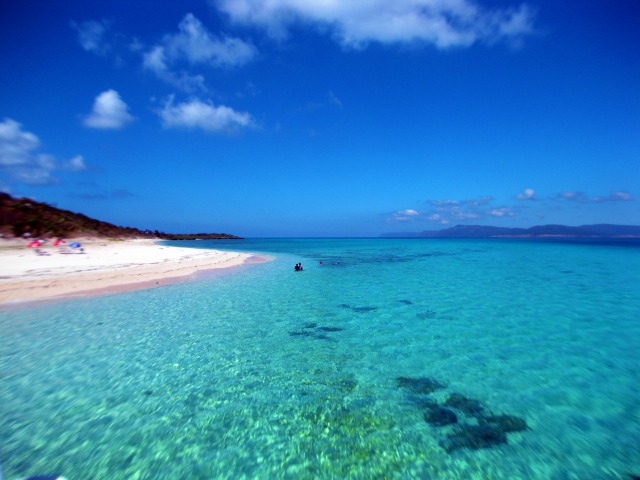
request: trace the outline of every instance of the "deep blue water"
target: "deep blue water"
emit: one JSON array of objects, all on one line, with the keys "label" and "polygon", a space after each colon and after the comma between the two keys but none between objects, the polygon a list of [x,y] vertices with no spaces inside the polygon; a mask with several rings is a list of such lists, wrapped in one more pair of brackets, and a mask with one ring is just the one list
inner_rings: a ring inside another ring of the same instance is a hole
[{"label": "deep blue water", "polygon": [[[146,290],[0,311],[0,454],[6,479],[55,472],[71,479],[247,478],[626,479],[640,474],[640,357],[640,249],[637,241],[568,241],[391,239],[254,239],[238,241],[177,242],[181,246],[249,251],[271,255],[271,261],[188,282]],[[304,272],[292,271],[296,262],[303,262]]]}]

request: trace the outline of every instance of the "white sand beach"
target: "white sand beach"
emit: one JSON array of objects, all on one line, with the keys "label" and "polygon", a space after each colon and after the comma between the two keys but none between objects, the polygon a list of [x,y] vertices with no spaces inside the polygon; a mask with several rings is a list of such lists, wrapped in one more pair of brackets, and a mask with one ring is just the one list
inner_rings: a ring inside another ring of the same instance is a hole
[{"label": "white sand beach", "polygon": [[120,291],[157,286],[172,283],[200,272],[230,267],[262,260],[250,254],[202,249],[163,246],[151,240],[133,240],[119,241],[100,239],[77,239],[84,250],[68,248],[68,244],[57,247],[47,243],[40,249],[46,255],[38,255],[34,249],[28,248],[26,241],[0,239],[0,304],[48,299],[55,297],[64,297],[94,293]]}]

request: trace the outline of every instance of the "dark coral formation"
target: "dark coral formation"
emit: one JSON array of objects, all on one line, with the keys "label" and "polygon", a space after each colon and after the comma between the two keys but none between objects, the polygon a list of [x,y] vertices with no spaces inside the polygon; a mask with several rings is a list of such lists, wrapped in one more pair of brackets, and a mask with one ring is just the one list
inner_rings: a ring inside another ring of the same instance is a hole
[{"label": "dark coral formation", "polygon": [[445,385],[431,378],[425,377],[397,377],[396,379],[398,387],[404,388],[416,394],[428,394],[440,389],[445,388]]},{"label": "dark coral formation", "polygon": [[365,306],[363,307],[352,307],[352,310],[359,313],[364,313],[372,311],[377,310],[377,307],[369,306]]},{"label": "dark coral formation", "polygon": [[486,424],[494,426],[506,433],[528,430],[528,426],[525,420],[519,417],[504,414],[502,415],[480,417],[479,420],[480,424]]},{"label": "dark coral formation", "polygon": [[439,444],[449,453],[460,448],[478,449],[487,448],[507,443],[506,433],[496,426],[488,424],[477,425],[465,424],[456,426],[455,430],[445,437]]},{"label": "dark coral formation", "polygon": [[340,308],[349,309],[355,312],[362,313],[373,311],[378,309],[378,307],[371,306],[355,307],[352,306],[347,304],[341,304],[337,306]]},{"label": "dark coral formation", "polygon": [[482,415],[484,408],[481,403],[481,402],[475,399],[468,398],[463,395],[456,393],[452,393],[445,402],[445,405],[449,407],[455,408],[459,410],[468,415],[475,417]]},{"label": "dark coral formation", "polygon": [[451,410],[447,408],[436,405],[431,408],[427,408],[424,414],[424,420],[428,423],[433,426],[445,426],[454,424],[458,422],[457,415]]},{"label": "dark coral formation", "polygon": [[529,428],[525,420],[514,415],[486,413],[486,408],[479,400],[467,397],[459,393],[451,393],[441,405],[431,397],[431,393],[447,386],[435,380],[427,377],[400,377],[396,378],[398,387],[405,389],[409,392],[409,399],[419,408],[423,411],[423,419],[430,425],[446,432],[439,442],[440,446],[450,453],[456,450],[465,448],[474,450],[492,447],[507,443],[507,434],[526,430]]},{"label": "dark coral formation", "polygon": [[353,392],[358,385],[358,381],[353,377],[347,377],[339,380],[336,385],[341,392],[345,394],[349,394]]},{"label": "dark coral formation", "polygon": [[290,331],[288,332],[290,336],[306,336],[310,337],[314,336],[313,332],[305,331]]},{"label": "dark coral formation", "polygon": [[317,323],[311,322],[304,325],[301,330],[288,332],[290,336],[310,337],[311,338],[330,341],[331,342],[335,342],[336,340],[320,332],[334,332],[343,331],[344,329],[340,327],[327,326],[323,326],[319,327]]}]

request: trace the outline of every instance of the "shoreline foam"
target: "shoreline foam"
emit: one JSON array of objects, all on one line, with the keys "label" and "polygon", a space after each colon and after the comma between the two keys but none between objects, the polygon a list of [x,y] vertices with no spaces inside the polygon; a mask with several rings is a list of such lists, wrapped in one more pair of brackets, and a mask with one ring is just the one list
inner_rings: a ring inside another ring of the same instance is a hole
[{"label": "shoreline foam", "polygon": [[188,279],[201,272],[222,269],[266,260],[266,258],[246,253],[168,246],[161,245],[151,240],[138,240],[118,241],[98,239],[81,239],[84,253],[61,253],[72,251],[66,247],[45,246],[41,249],[49,255],[39,255],[27,248],[25,243],[4,241],[0,243],[5,248],[0,248],[0,306],[45,300],[106,293],[112,293],[160,286]]}]

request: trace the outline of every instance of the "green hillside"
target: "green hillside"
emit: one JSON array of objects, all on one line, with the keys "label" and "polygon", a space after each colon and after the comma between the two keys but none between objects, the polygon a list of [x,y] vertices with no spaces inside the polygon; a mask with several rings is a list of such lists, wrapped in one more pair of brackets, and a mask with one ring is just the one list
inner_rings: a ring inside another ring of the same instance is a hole
[{"label": "green hillside", "polygon": [[24,198],[14,198],[6,193],[0,192],[0,232],[5,236],[21,236],[28,234],[33,237],[69,237],[85,236],[119,238],[156,238],[172,240],[207,239],[237,239],[241,237],[222,233],[176,234],[118,226],[91,218],[81,214],[57,208],[47,204]]}]

